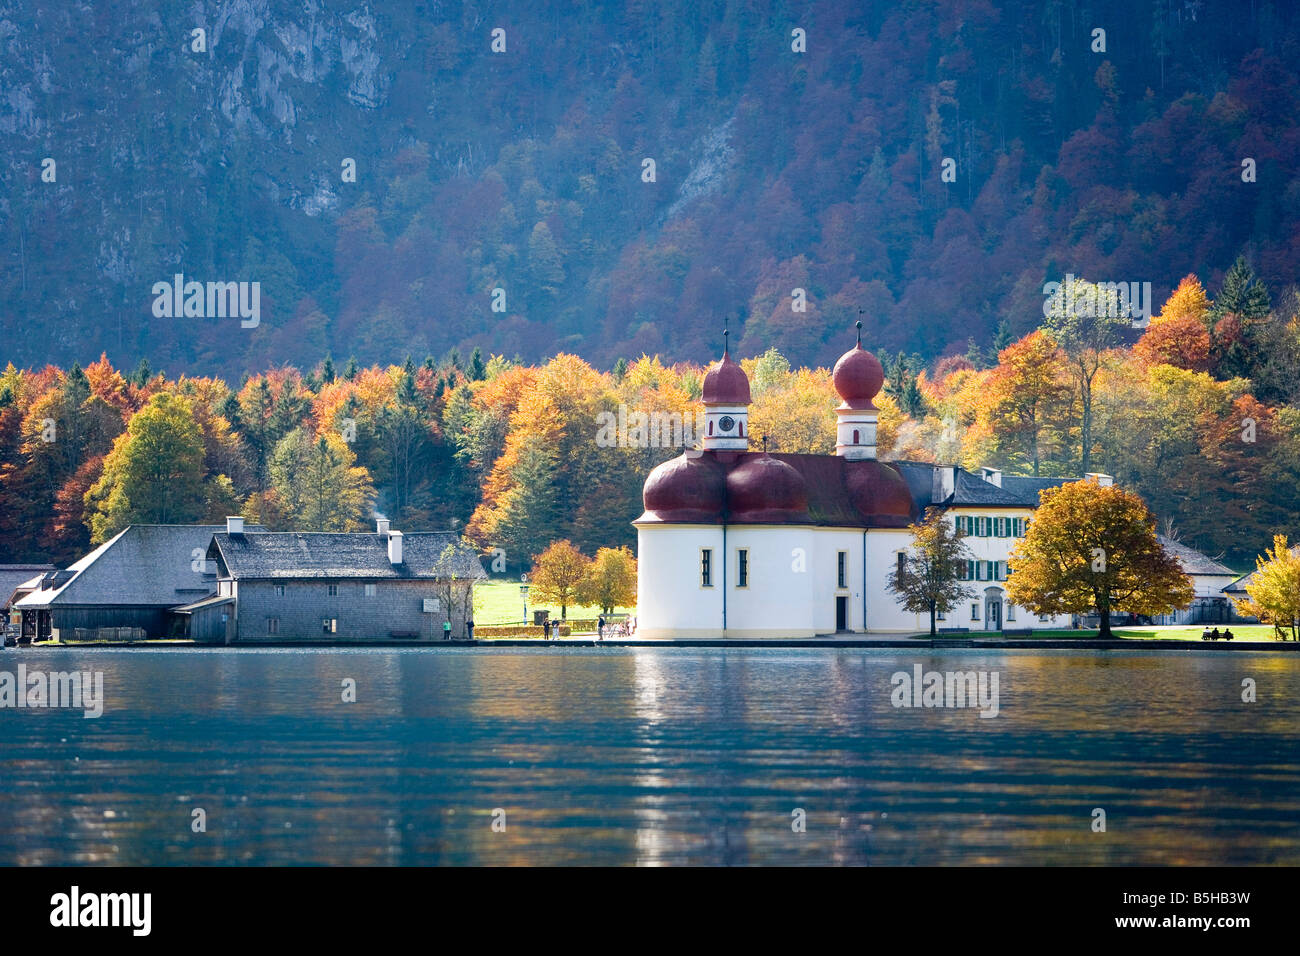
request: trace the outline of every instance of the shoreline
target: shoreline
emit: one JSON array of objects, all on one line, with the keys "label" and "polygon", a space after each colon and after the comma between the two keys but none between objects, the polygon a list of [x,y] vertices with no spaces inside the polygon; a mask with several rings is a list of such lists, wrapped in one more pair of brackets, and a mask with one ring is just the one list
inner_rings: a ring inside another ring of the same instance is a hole
[{"label": "shoreline", "polygon": [[306,641],[245,643],[228,645],[181,641],[108,641],[69,643],[47,643],[4,650],[148,648],[172,650],[214,649],[233,650],[268,648],[344,648],[406,648],[435,649],[441,647],[478,648],[502,647],[519,648],[605,647],[790,648],[987,649],[1062,649],[1105,650],[1140,649],[1180,651],[1193,650],[1212,650],[1222,653],[1262,650],[1300,652],[1300,641],[1245,641],[1237,642],[1137,638],[1087,639],[1055,638],[931,638],[927,635],[922,637],[831,637],[776,639],[730,639],[598,640],[594,637],[563,638],[547,641],[535,638],[515,638],[433,641]]}]

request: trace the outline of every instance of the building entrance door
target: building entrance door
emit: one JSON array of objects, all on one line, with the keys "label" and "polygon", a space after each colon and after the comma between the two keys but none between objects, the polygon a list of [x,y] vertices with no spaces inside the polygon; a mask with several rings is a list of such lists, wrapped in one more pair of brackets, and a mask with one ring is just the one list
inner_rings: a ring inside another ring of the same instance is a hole
[{"label": "building entrance door", "polygon": [[836,628],[837,632],[847,630],[847,596],[836,596]]},{"label": "building entrance door", "polygon": [[1002,624],[1002,603],[999,598],[991,597],[986,602],[986,624],[989,630],[993,631],[997,631],[1001,630]]}]

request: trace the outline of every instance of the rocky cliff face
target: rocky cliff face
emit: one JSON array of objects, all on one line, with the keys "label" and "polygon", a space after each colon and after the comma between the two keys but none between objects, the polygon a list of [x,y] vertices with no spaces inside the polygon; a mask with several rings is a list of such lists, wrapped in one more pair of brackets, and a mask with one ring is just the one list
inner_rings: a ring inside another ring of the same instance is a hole
[{"label": "rocky cliff face", "polygon": [[[861,308],[873,346],[939,354],[991,336],[1002,319],[1023,333],[1041,316],[1041,285],[1068,272],[1099,281],[1151,280],[1158,299],[1193,269],[1211,284],[1244,247],[1271,284],[1295,278],[1299,146],[1293,134],[1297,81],[1284,53],[1300,42],[1295,10],[1243,15],[1230,0],[1206,0],[1193,15],[1105,0],[1043,18],[1022,0],[905,6],[822,0],[801,11],[767,0],[660,0],[655,4],[490,5],[444,0],[409,5],[305,0],[103,0],[58,4],[0,0],[0,357],[25,365],[92,360],[104,349],[117,364],[237,374],[279,362],[314,364],[327,352],[374,362],[475,347],[537,359],[563,347],[601,364],[644,351],[697,359],[712,350],[720,320],[729,320],[745,353],[777,345],[799,364],[832,361]],[[174,319],[153,315],[151,287],[180,273],[197,281],[259,281],[264,301],[259,328],[241,331],[210,315]],[[1120,43],[1102,57],[1089,50],[1092,19],[1113,24],[1112,36],[1160,37],[1158,59],[1144,43]],[[1231,174],[1239,155],[1258,160],[1258,189],[1244,190]],[[808,311],[791,313],[792,288],[805,290]],[[806,50],[792,48],[792,27],[806,31]],[[940,179],[943,161],[953,160],[956,182]]]}]

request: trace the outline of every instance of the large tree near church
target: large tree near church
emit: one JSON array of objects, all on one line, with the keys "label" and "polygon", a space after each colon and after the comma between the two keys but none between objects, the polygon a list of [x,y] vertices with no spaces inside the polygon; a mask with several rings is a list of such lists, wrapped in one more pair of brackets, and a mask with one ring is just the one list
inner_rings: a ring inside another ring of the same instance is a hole
[{"label": "large tree near church", "polygon": [[1100,618],[1099,638],[1111,637],[1110,616],[1115,611],[1154,615],[1186,607],[1193,598],[1192,584],[1176,557],[1164,551],[1156,535],[1154,518],[1139,496],[1114,485],[1106,486],[1085,479],[1042,491],[1039,506],[1024,538],[1011,554],[1007,588],[1009,601],[1042,615],[1088,612],[1095,608]]},{"label": "large tree near church", "polygon": [[962,571],[971,555],[955,526],[940,509],[930,508],[922,521],[908,527],[914,539],[905,559],[891,573],[887,586],[907,611],[929,614],[931,637],[937,636],[937,614],[951,611],[972,592],[961,580]]}]

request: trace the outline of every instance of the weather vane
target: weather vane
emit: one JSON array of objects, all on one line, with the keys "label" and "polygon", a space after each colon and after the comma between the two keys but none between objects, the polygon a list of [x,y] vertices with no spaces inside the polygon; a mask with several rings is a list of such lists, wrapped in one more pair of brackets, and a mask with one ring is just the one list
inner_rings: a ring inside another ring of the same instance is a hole
[{"label": "weather vane", "polygon": [[[862,323],[860,319],[856,322],[857,336],[857,345],[860,349],[861,345],[861,335]],[[863,310],[859,308],[859,315],[862,314]]]}]

